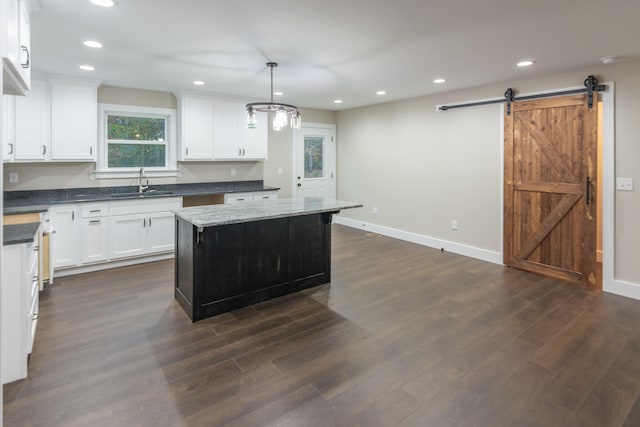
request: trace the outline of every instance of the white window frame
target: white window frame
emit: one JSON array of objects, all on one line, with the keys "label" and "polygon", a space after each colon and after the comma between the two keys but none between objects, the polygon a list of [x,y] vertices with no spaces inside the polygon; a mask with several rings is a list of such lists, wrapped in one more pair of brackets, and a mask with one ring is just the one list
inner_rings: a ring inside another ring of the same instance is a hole
[{"label": "white window frame", "polygon": [[92,174],[92,178],[133,178],[138,177],[140,167],[124,168],[108,168],[108,141],[107,137],[108,115],[119,115],[145,117],[162,118],[166,120],[165,138],[166,150],[166,167],[144,167],[147,177],[172,177],[179,176],[180,172],[177,168],[177,155],[176,109],[108,104],[100,103],[98,107],[98,150],[97,169]]}]

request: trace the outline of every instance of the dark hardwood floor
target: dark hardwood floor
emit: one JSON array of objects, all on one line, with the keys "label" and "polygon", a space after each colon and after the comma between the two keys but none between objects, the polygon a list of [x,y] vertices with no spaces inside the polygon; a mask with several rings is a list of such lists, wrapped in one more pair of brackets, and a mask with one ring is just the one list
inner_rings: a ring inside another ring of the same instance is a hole
[{"label": "dark hardwood floor", "polygon": [[28,379],[4,386],[4,426],[248,426],[639,426],[640,418],[640,302],[484,262],[340,226],[334,225],[332,283],[192,324],[173,298],[173,260],[57,279],[41,296],[39,324]]}]

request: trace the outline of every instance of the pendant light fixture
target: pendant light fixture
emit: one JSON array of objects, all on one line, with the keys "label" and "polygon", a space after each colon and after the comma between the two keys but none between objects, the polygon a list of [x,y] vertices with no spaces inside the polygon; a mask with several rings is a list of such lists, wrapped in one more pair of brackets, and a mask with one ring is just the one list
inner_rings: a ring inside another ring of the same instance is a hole
[{"label": "pendant light fixture", "polygon": [[247,115],[247,124],[248,128],[255,128],[257,121],[256,112],[261,112],[270,113],[272,117],[272,126],[274,131],[280,131],[289,124],[294,129],[300,129],[301,125],[301,115],[296,106],[280,103],[273,103],[273,69],[279,65],[274,62],[267,62],[266,65],[270,68],[271,80],[271,91],[270,102],[260,102],[250,103],[246,105]]}]

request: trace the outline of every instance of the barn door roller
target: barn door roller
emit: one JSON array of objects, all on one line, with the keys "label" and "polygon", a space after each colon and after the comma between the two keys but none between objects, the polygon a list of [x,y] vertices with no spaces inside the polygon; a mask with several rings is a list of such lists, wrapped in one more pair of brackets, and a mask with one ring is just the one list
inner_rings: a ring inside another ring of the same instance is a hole
[{"label": "barn door roller", "polygon": [[451,109],[476,106],[500,103],[506,102],[507,106],[507,115],[511,115],[511,107],[513,102],[534,99],[544,98],[574,94],[587,93],[588,97],[588,107],[593,108],[594,93],[606,90],[606,85],[600,85],[597,78],[591,74],[585,79],[584,84],[585,88],[562,91],[543,93],[532,95],[516,97],[514,88],[508,88],[504,94],[504,98],[499,98],[475,102],[451,105],[442,105],[438,107],[438,111],[445,111]]}]

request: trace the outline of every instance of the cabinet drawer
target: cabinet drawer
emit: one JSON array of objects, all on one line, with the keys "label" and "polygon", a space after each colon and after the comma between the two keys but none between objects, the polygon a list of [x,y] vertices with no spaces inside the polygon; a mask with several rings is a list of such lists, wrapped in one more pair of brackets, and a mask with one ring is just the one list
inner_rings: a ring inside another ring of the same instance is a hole
[{"label": "cabinet drawer", "polygon": [[82,218],[90,218],[106,216],[109,214],[109,207],[107,203],[88,203],[82,205],[82,213],[81,211]]},{"label": "cabinet drawer", "polygon": [[254,201],[265,200],[273,200],[278,199],[277,192],[273,191],[274,192],[268,191],[270,192],[258,192],[254,193],[254,197],[253,199]]},{"label": "cabinet drawer", "polygon": [[238,203],[250,201],[253,201],[254,199],[253,193],[233,193],[231,194],[225,194],[224,198],[224,202],[225,204],[232,203]]}]

